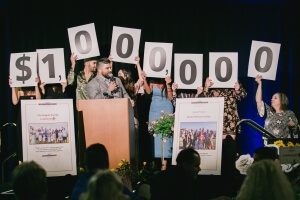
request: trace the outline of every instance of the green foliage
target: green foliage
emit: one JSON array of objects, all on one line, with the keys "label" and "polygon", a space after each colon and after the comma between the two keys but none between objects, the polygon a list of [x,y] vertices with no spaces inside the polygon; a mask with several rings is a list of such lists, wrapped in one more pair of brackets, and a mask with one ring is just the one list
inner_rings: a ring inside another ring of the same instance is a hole
[{"label": "green foliage", "polygon": [[151,122],[148,122],[148,127],[149,133],[155,137],[158,135],[161,135],[161,139],[169,138],[173,137],[174,131],[174,123],[175,115],[173,114],[167,114],[162,110],[160,114],[162,114],[161,115],[160,119],[157,119]]}]

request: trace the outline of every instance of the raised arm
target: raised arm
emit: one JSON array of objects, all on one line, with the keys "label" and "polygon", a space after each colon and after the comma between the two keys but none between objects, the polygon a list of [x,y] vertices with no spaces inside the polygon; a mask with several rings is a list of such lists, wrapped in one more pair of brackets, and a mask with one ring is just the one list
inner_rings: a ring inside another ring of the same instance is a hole
[{"label": "raised arm", "polygon": [[152,86],[150,82],[150,86],[148,83],[146,77],[146,76],[145,72],[143,78],[144,88],[147,94],[151,94],[152,90]]},{"label": "raised arm", "polygon": [[74,68],[75,70],[76,61],[78,57],[73,52],[70,57],[71,65],[69,72],[67,76],[67,81],[68,85],[73,85],[75,82],[75,75]]},{"label": "raised arm", "polygon": [[210,78],[208,76],[205,81],[204,89],[203,90],[203,94],[205,97],[209,97],[212,96],[209,91],[209,88],[214,84]]},{"label": "raised arm", "polygon": [[145,74],[140,65],[140,57],[138,56],[136,57],[135,58],[136,62],[137,60],[136,67],[138,72],[138,76],[139,78],[137,82],[135,83],[136,93],[144,93],[143,85],[144,83],[143,78],[144,74]]},{"label": "raised arm", "polygon": [[257,107],[260,108],[262,107],[262,75],[257,75],[255,79],[255,80],[257,83],[258,84],[256,93],[256,97],[255,97],[256,99]]},{"label": "raised arm", "polygon": [[173,97],[172,89],[171,84],[172,80],[170,76],[167,76],[165,79],[166,83],[167,95],[169,100],[172,101]]},{"label": "raised arm", "polygon": [[36,77],[35,80],[36,83],[37,81],[37,85],[35,87],[35,95],[36,99],[41,99],[41,94],[39,86],[40,82],[40,78],[38,77]]},{"label": "raised arm", "polygon": [[[11,87],[12,91],[12,102],[15,106],[19,101],[19,93],[18,88],[15,87]],[[12,84],[12,80],[10,78],[8,80],[10,86]]]}]

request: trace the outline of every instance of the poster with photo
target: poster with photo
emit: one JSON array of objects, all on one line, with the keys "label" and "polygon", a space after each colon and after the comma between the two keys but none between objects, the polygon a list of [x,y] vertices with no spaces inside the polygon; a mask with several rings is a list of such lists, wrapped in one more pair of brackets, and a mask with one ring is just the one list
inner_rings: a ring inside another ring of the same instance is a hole
[{"label": "poster with photo", "polygon": [[191,147],[195,149],[200,154],[201,160],[201,165],[200,163],[201,170],[198,174],[215,175],[221,175],[221,166],[222,144],[223,125],[224,105],[224,97],[212,97],[210,98],[180,98],[176,99],[175,123],[174,128],[173,145],[172,164],[176,165],[176,157],[181,150]]},{"label": "poster with photo", "polygon": [[21,100],[22,129],[23,160],[24,161],[29,161],[33,160],[45,168],[48,177],[57,176],[64,176],[68,174],[77,175],[75,140],[74,126],[73,103],[72,99],[45,99],[41,100]]}]

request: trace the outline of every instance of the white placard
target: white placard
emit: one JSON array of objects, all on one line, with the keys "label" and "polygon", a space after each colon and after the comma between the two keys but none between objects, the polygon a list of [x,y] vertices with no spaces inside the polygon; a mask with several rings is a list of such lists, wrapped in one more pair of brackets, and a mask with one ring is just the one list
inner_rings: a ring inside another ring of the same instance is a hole
[{"label": "white placard", "polygon": [[172,54],[172,50],[173,44],[171,43],[163,43],[145,42],[144,58],[143,69],[147,76],[147,77],[151,77],[164,78],[168,76],[171,76],[171,70]]},{"label": "white placard", "polygon": [[37,49],[38,57],[39,75],[41,82],[50,83],[57,83],[66,82],[66,76],[64,58],[64,49],[62,48],[59,48],[55,49]]},{"label": "white placard", "polygon": [[[180,98],[176,99],[175,124],[174,128],[173,145],[172,164],[175,165],[177,156],[181,150],[192,146],[200,155],[201,159],[201,170],[198,174],[216,175],[220,175],[221,173],[222,138],[223,132],[224,99],[225,97],[213,97],[209,98]],[[190,136],[187,141],[188,135]]]},{"label": "white placard", "polygon": [[174,57],[174,66],[175,64],[174,71],[174,80],[178,85],[178,89],[198,89],[196,88],[203,85],[203,54],[175,54]]},{"label": "white placard", "polygon": [[75,175],[77,174],[76,158],[75,139],[74,127],[73,104],[72,99],[55,99],[48,100],[44,99],[42,100],[21,100],[22,128],[23,159],[25,161],[33,160],[40,164],[47,171],[47,177],[56,176],[63,176],[68,174]]},{"label": "white placard", "polygon": [[254,78],[258,75],[262,75],[262,79],[274,80],[276,79],[276,75],[278,64],[279,55],[280,49],[281,44],[275,43],[256,41],[253,40],[252,43],[250,55],[249,59],[248,72],[248,77],[254,77]]},{"label": "white placard", "polygon": [[136,64],[135,57],[140,55],[139,54],[139,47],[140,41],[141,29],[125,28],[123,27],[113,26],[112,40],[111,45],[111,51],[110,53],[112,57],[114,62],[118,62]]},{"label": "white placard", "polygon": [[12,53],[10,56],[10,78],[12,81],[11,87],[22,87],[37,86],[37,82],[35,82],[35,78],[37,77],[37,53],[35,52],[28,52],[24,53]]},{"label": "white placard", "polygon": [[213,88],[234,88],[235,83],[238,81],[238,53],[234,52],[227,53],[225,52],[210,52],[209,55],[209,77],[212,81],[214,84],[210,87]]},{"label": "white placard", "polygon": [[68,33],[70,46],[71,50],[74,54],[78,56],[78,60],[86,58],[98,56],[100,55],[95,28],[94,23],[90,23],[90,24],[83,25],[75,27],[69,28],[68,29]]}]

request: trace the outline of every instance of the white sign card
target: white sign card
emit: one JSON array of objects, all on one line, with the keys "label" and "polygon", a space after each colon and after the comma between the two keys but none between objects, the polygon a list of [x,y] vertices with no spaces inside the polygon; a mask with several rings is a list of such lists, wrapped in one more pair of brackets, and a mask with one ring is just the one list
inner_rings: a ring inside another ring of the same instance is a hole
[{"label": "white sign card", "polygon": [[12,81],[11,87],[24,87],[37,86],[37,82],[35,80],[37,77],[37,53],[35,52],[26,52],[24,53],[12,53],[10,56],[10,78]]},{"label": "white sign card", "polygon": [[210,98],[178,98],[176,101],[175,122],[174,126],[173,147],[172,162],[175,166],[177,156],[180,151],[189,147],[193,147],[200,155],[201,159],[201,170],[198,174],[215,175],[220,175],[221,173],[222,138],[223,132],[224,99],[224,97],[212,97]]},{"label": "white sign card", "polygon": [[110,53],[112,57],[114,62],[118,62],[136,64],[135,57],[140,55],[139,54],[139,49],[141,30],[139,29],[127,28],[115,26],[113,26],[112,40],[111,45],[111,53]]},{"label": "white sign card", "polygon": [[210,52],[209,55],[209,77],[212,81],[214,84],[210,87],[213,88],[234,88],[235,83],[238,81],[238,53],[234,52],[227,53],[223,52]]},{"label": "white sign card", "polygon": [[86,58],[98,56],[100,55],[95,28],[94,23],[90,23],[90,24],[83,25],[75,27],[69,28],[68,29],[68,33],[70,46],[71,50],[74,54],[78,56],[78,60]]},{"label": "white sign card", "polygon": [[76,159],[75,138],[74,127],[73,104],[72,99],[55,99],[49,100],[44,99],[42,100],[21,100],[22,131],[23,157],[23,161],[28,161],[33,160],[40,164],[47,171],[47,177],[58,176],[63,176],[67,174],[76,175],[77,173]]},{"label": "white sign card", "polygon": [[248,77],[254,77],[254,78],[258,75],[262,75],[262,79],[274,80],[276,79],[276,75],[278,64],[279,55],[280,49],[281,44],[275,43],[256,41],[253,40],[252,43],[250,55],[249,59],[248,72]]},{"label": "white sign card", "polygon": [[55,49],[37,49],[38,57],[39,75],[41,82],[50,83],[57,83],[66,82],[65,62],[64,61],[64,49],[62,48],[59,48]]},{"label": "white sign card", "polygon": [[202,86],[203,78],[203,54],[175,54],[174,57],[174,66],[175,64],[174,71],[174,80],[178,85],[178,89],[198,89],[196,88]]},{"label": "white sign card", "polygon": [[163,43],[145,42],[144,57],[143,69],[147,76],[147,77],[151,77],[164,78],[171,75],[172,53],[172,51],[173,43]]}]

